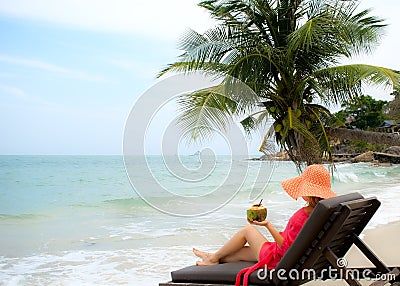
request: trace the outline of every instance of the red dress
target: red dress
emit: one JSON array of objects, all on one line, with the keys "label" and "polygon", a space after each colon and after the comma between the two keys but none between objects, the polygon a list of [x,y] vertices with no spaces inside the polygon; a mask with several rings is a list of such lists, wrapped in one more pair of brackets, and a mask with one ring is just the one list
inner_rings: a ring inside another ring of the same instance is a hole
[{"label": "red dress", "polygon": [[280,247],[276,242],[265,242],[261,248],[259,255],[259,262],[253,266],[248,268],[242,269],[238,274],[236,278],[236,286],[240,286],[241,275],[244,274],[243,286],[246,286],[248,283],[248,277],[255,269],[262,268],[266,265],[268,269],[272,269],[276,267],[280,260],[293,242],[303,226],[307,219],[308,219],[309,215],[303,207],[293,214],[289,220],[287,225],[283,232],[279,232],[283,238],[283,242]]},{"label": "red dress", "polygon": [[260,251],[259,257],[259,261],[263,260],[263,264],[268,266],[268,269],[272,269],[276,267],[280,260],[293,242],[300,231],[302,227],[310,215],[302,208],[295,212],[289,220],[287,225],[283,232],[279,232],[284,239],[282,244],[280,248],[276,242],[265,242],[262,247]]}]

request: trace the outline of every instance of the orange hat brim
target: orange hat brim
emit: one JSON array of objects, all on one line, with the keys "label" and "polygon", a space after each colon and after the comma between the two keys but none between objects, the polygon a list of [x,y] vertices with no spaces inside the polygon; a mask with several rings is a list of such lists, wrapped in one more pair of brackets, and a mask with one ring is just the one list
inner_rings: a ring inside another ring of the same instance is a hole
[{"label": "orange hat brim", "polygon": [[335,192],[330,188],[325,187],[311,183],[306,181],[300,176],[293,178],[282,181],[281,184],[283,188],[288,194],[291,197],[296,200],[300,197],[310,196],[319,197],[325,199],[337,196],[336,195]]}]

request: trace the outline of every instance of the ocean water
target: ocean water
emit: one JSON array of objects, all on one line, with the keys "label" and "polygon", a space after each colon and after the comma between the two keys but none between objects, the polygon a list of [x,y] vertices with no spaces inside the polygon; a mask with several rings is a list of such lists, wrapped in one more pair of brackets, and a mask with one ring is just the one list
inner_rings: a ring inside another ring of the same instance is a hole
[{"label": "ocean water", "polygon": [[[291,200],[280,187],[280,180],[299,175],[291,162],[267,162],[249,161],[244,158],[221,157],[200,160],[195,156],[184,156],[176,160],[155,156],[147,158],[145,165],[127,173],[122,156],[0,156],[0,285],[157,285],[170,279],[170,271],[195,263],[196,259],[191,252],[192,247],[213,251],[226,241],[235,231],[246,224],[245,211],[254,202],[263,199],[263,203],[268,209],[269,220],[280,230],[284,227],[287,220],[304,202]],[[397,204],[400,198],[400,166],[380,167],[362,164],[337,164],[332,183],[333,188],[339,195],[356,191],[366,196],[376,196],[382,201],[382,206],[369,224],[369,228],[400,219],[400,210]]]}]

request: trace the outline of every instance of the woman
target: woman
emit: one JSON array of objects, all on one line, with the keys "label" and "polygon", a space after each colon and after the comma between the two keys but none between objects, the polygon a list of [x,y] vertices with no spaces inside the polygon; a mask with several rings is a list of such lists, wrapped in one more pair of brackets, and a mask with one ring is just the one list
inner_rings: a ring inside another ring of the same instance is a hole
[{"label": "woman", "polygon": [[[310,165],[305,170],[302,175],[294,178],[282,181],[282,187],[292,198],[296,200],[301,197],[307,202],[307,206],[303,207],[293,214],[283,232],[278,232],[268,220],[260,222],[254,221],[239,231],[224,245],[216,253],[209,253],[193,249],[194,254],[199,257],[202,261],[197,261],[196,265],[211,265],[223,262],[233,262],[242,260],[247,261],[257,261],[262,262],[262,268],[265,264],[270,269],[275,268],[278,263],[293,242],[316,205],[320,200],[336,196],[334,192],[331,188],[330,179],[330,175],[327,169],[321,165]],[[274,240],[273,242],[267,240],[252,224],[260,226],[265,226],[272,236]],[[242,271],[238,274],[240,283],[240,274],[245,273]],[[257,268],[252,267],[251,271]],[[247,283],[247,278],[243,284]]]}]

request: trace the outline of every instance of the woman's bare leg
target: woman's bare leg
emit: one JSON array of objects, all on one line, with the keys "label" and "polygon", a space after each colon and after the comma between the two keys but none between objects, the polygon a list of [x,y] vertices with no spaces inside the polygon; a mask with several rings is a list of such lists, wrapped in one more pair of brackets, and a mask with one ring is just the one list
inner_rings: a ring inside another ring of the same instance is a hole
[{"label": "woman's bare leg", "polygon": [[[268,241],[253,225],[248,225],[240,230],[229,240],[215,253],[209,253],[193,249],[195,255],[203,260],[196,263],[198,265],[210,265],[217,264],[221,261],[228,262],[237,261],[241,260],[256,261],[258,260],[260,250],[264,242]],[[250,246],[245,247],[246,243]]]},{"label": "woman's bare leg", "polygon": [[220,263],[224,263],[240,261],[257,261],[259,257],[255,257],[254,253],[253,252],[249,246],[245,246],[241,248],[241,249],[234,253],[226,256],[220,259]]}]

